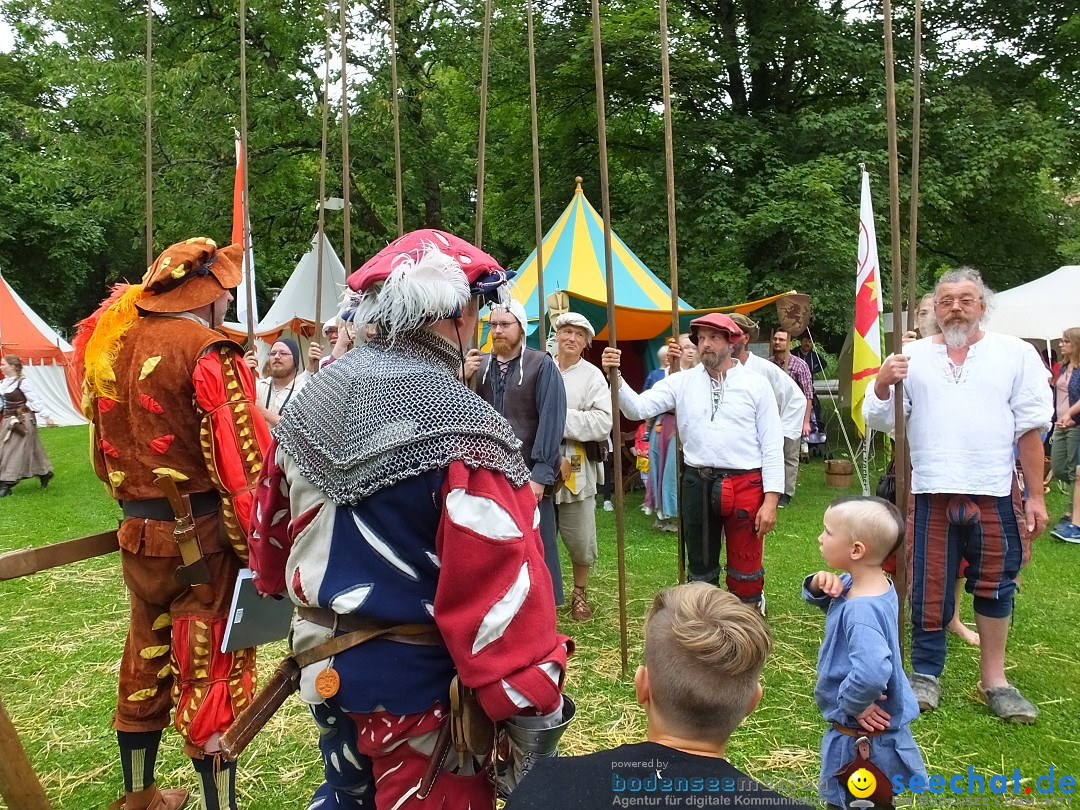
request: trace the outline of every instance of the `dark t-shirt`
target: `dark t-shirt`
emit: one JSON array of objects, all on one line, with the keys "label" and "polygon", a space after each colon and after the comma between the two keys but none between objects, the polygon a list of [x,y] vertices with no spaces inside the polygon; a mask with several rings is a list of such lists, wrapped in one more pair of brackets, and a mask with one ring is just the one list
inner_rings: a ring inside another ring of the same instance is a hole
[{"label": "dark t-shirt", "polygon": [[643,742],[578,757],[560,757],[540,760],[512,794],[505,810],[589,810],[593,808],[632,807],[761,807],[784,808],[788,810],[810,810],[809,805],[777,794],[741,772],[723,759],[690,754],[652,742]]}]

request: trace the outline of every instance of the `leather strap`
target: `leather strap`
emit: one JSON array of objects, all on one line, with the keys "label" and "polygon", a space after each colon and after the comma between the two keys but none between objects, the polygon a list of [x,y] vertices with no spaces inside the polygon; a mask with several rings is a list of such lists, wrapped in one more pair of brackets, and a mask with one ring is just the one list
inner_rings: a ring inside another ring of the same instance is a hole
[{"label": "leather strap", "polygon": [[336,655],[344,651],[372,639],[380,637],[407,643],[429,644],[442,643],[440,635],[438,642],[422,640],[438,634],[434,624],[402,624],[379,628],[375,627],[356,630],[335,637],[292,656],[297,665],[301,668]]},{"label": "leather strap", "polygon": [[881,730],[875,731],[867,731],[863,729],[854,729],[835,722],[832,725],[833,729],[847,736],[855,738],[863,737],[872,738],[877,737],[885,732]]}]

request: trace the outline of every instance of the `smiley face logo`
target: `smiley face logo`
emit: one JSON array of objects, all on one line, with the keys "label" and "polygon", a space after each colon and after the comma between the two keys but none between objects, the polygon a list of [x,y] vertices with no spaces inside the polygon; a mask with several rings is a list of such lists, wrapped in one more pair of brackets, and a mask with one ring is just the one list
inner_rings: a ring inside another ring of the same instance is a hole
[{"label": "smiley face logo", "polygon": [[848,790],[856,797],[860,799],[864,799],[870,796],[876,789],[876,779],[870,771],[864,768],[860,768],[851,775],[847,782]]}]

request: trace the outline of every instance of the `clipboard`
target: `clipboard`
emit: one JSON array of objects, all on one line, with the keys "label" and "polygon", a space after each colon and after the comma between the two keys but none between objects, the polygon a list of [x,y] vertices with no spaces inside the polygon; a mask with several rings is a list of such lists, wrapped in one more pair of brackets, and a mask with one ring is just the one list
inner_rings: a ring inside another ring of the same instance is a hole
[{"label": "clipboard", "polygon": [[294,606],[291,600],[260,596],[254,584],[254,572],[249,568],[243,568],[238,572],[227,623],[220,651],[225,653],[286,639],[290,632]]}]

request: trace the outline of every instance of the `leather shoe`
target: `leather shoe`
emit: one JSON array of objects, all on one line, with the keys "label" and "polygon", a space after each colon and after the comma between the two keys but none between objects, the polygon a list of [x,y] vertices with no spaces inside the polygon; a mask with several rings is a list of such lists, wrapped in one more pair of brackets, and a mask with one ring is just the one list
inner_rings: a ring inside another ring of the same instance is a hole
[{"label": "leather shoe", "polygon": [[10,483],[4,482],[0,482],[0,497],[4,497],[12,494],[12,487]]},{"label": "leather shoe", "polygon": [[[153,795],[149,803],[141,806],[143,810],[181,810],[187,805],[189,797],[189,791],[182,789],[158,789],[155,785]],[[148,791],[142,791],[138,793],[133,793],[121,798],[109,805],[109,810],[139,810],[139,805],[135,803]],[[127,802],[130,797],[131,803]]]},{"label": "leather shoe", "polygon": [[50,471],[46,473],[38,476],[40,483],[41,489],[46,489],[54,476],[54,471]]}]

